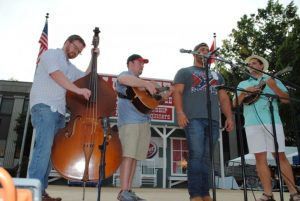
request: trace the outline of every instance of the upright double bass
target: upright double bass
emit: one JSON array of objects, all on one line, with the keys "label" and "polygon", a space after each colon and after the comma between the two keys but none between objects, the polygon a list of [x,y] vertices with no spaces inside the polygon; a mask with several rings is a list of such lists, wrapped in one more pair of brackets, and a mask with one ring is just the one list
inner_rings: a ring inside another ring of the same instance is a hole
[{"label": "upright double bass", "polygon": [[[111,176],[117,169],[121,163],[122,155],[121,145],[117,131],[111,128],[108,123],[107,129],[103,127],[102,121],[110,116],[115,109],[116,99],[116,94],[111,86],[97,74],[97,53],[92,52],[92,67],[90,73],[74,82],[74,84],[81,88],[89,88],[92,92],[89,101],[85,100],[84,97],[75,94],[75,93],[68,91],[66,95],[67,106],[71,114],[70,120],[65,128],[60,130],[55,137],[52,152],[51,158],[53,166],[64,178],[74,180],[85,181],[95,181],[99,179],[99,168],[101,160],[101,149],[104,141],[106,146],[104,158],[104,178]],[[99,42],[99,30],[96,26],[94,30],[93,45],[97,49]]]}]

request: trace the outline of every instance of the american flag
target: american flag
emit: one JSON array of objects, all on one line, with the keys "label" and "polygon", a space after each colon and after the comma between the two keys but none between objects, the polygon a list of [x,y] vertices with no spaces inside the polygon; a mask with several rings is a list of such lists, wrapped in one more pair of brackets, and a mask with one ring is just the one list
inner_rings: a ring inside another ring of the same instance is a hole
[{"label": "american flag", "polygon": [[39,63],[41,54],[48,49],[48,15],[49,15],[47,12],[46,19],[46,20],[43,31],[39,40],[40,46],[40,47],[37,60],[36,64],[38,64]]}]

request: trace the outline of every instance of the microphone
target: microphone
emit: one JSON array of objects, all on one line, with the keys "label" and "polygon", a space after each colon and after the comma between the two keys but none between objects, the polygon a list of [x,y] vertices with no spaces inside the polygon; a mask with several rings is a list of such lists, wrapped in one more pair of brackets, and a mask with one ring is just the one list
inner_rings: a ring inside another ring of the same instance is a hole
[{"label": "microphone", "polygon": [[[182,48],[178,51],[180,51],[180,53],[186,53],[193,54],[202,55],[197,51],[187,50]],[[220,48],[216,48],[216,49],[210,52],[207,52],[209,53],[205,56],[209,57],[217,52]]]},{"label": "microphone", "polygon": [[180,53],[192,53],[194,51],[190,50],[187,50],[182,48],[178,51],[180,51]]},{"label": "microphone", "polygon": [[235,89],[234,88],[223,85],[216,85],[212,87],[216,88],[215,89],[219,90],[223,89],[227,91],[232,91],[232,93]]},{"label": "microphone", "polygon": [[216,53],[220,48],[219,47],[214,50],[208,53],[207,55],[210,56]]},{"label": "microphone", "polygon": [[224,85],[217,85],[213,86],[213,87],[218,90],[223,89],[225,89],[228,88]]},{"label": "microphone", "polygon": [[197,51],[187,50],[182,48],[178,51],[180,51],[180,53],[184,53],[195,54],[199,55],[200,53]]},{"label": "microphone", "polygon": [[245,66],[249,66],[249,63],[244,62],[240,60],[237,60],[237,64],[238,63]]}]

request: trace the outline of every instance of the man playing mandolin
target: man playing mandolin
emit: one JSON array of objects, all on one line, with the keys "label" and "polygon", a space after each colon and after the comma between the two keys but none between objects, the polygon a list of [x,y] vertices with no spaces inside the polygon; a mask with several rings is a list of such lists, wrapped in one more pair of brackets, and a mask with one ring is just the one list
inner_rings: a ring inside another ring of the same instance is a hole
[{"label": "man playing mandolin", "polygon": [[143,71],[144,65],[150,60],[142,58],[140,55],[134,54],[127,58],[127,64],[128,70],[123,72],[117,77],[116,90],[118,94],[117,110],[118,114],[118,125],[120,138],[122,145],[123,156],[120,168],[120,176],[121,190],[118,196],[118,200],[123,201],[129,201],[146,200],[137,196],[132,190],[132,183],[136,168],[137,161],[146,159],[151,136],[150,123],[150,113],[144,113],[137,108],[133,103],[134,102],[130,96],[128,96],[128,89],[135,88],[143,89],[149,92],[149,97],[158,93],[157,87],[154,82],[144,80],[139,78]]},{"label": "man playing mandolin", "polygon": [[[255,55],[253,55],[245,59],[249,66],[248,70],[253,77],[258,79],[257,80],[250,78],[239,83],[238,88],[246,91],[238,91],[238,104],[245,104],[243,109],[245,121],[245,128],[249,152],[255,154],[257,171],[264,190],[262,196],[256,201],[274,201],[271,182],[271,173],[267,161],[267,152],[272,152],[274,157],[275,150],[271,119],[269,107],[268,97],[262,95],[260,96],[254,96],[257,100],[243,102],[251,95],[251,92],[261,92],[265,94],[273,94],[281,97],[280,101],[284,103],[288,103],[288,95],[286,87],[279,80],[275,80],[264,74],[256,70],[267,71],[269,64],[265,58]],[[300,200],[300,197],[296,190],[293,173],[290,165],[285,155],[285,138],[281,120],[279,114],[277,101],[273,101],[275,123],[278,146],[279,161],[284,180],[288,187],[290,194],[290,201]]]}]

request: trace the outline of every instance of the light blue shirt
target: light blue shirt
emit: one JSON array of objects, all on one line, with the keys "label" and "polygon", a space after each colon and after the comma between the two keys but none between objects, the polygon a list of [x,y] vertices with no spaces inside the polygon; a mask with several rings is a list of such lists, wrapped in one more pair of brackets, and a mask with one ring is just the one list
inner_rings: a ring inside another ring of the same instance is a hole
[{"label": "light blue shirt", "polygon": [[[118,121],[118,126],[120,127],[125,124],[136,124],[150,122],[150,114],[144,114],[138,111],[132,103],[131,100],[123,98],[118,97],[117,105]],[[118,80],[116,83],[116,91],[126,96],[126,92],[127,86],[125,85],[120,84]],[[125,71],[121,73],[118,77],[119,77],[123,75],[130,75],[134,76],[134,74],[130,71]]]},{"label": "light blue shirt", "polygon": [[[272,124],[270,108],[269,110],[269,104],[268,97],[261,95],[259,99],[254,103],[249,105],[244,104],[243,107],[244,113],[243,111],[245,122],[245,126],[248,126],[264,124]],[[245,89],[251,86],[253,86],[258,85],[261,79],[266,80],[271,76],[265,75],[262,76],[262,77],[256,80],[252,78],[250,78],[247,80],[240,82],[238,86],[238,89]],[[273,101],[274,115],[275,124],[280,124],[282,123],[279,115],[278,106],[278,102],[275,98]],[[267,84],[262,92],[264,94],[270,94],[275,95],[274,91],[273,91]],[[276,79],[276,83],[277,85],[282,91],[287,92],[287,88],[282,84],[282,82]],[[242,91],[238,91],[238,96],[241,92]]]}]

